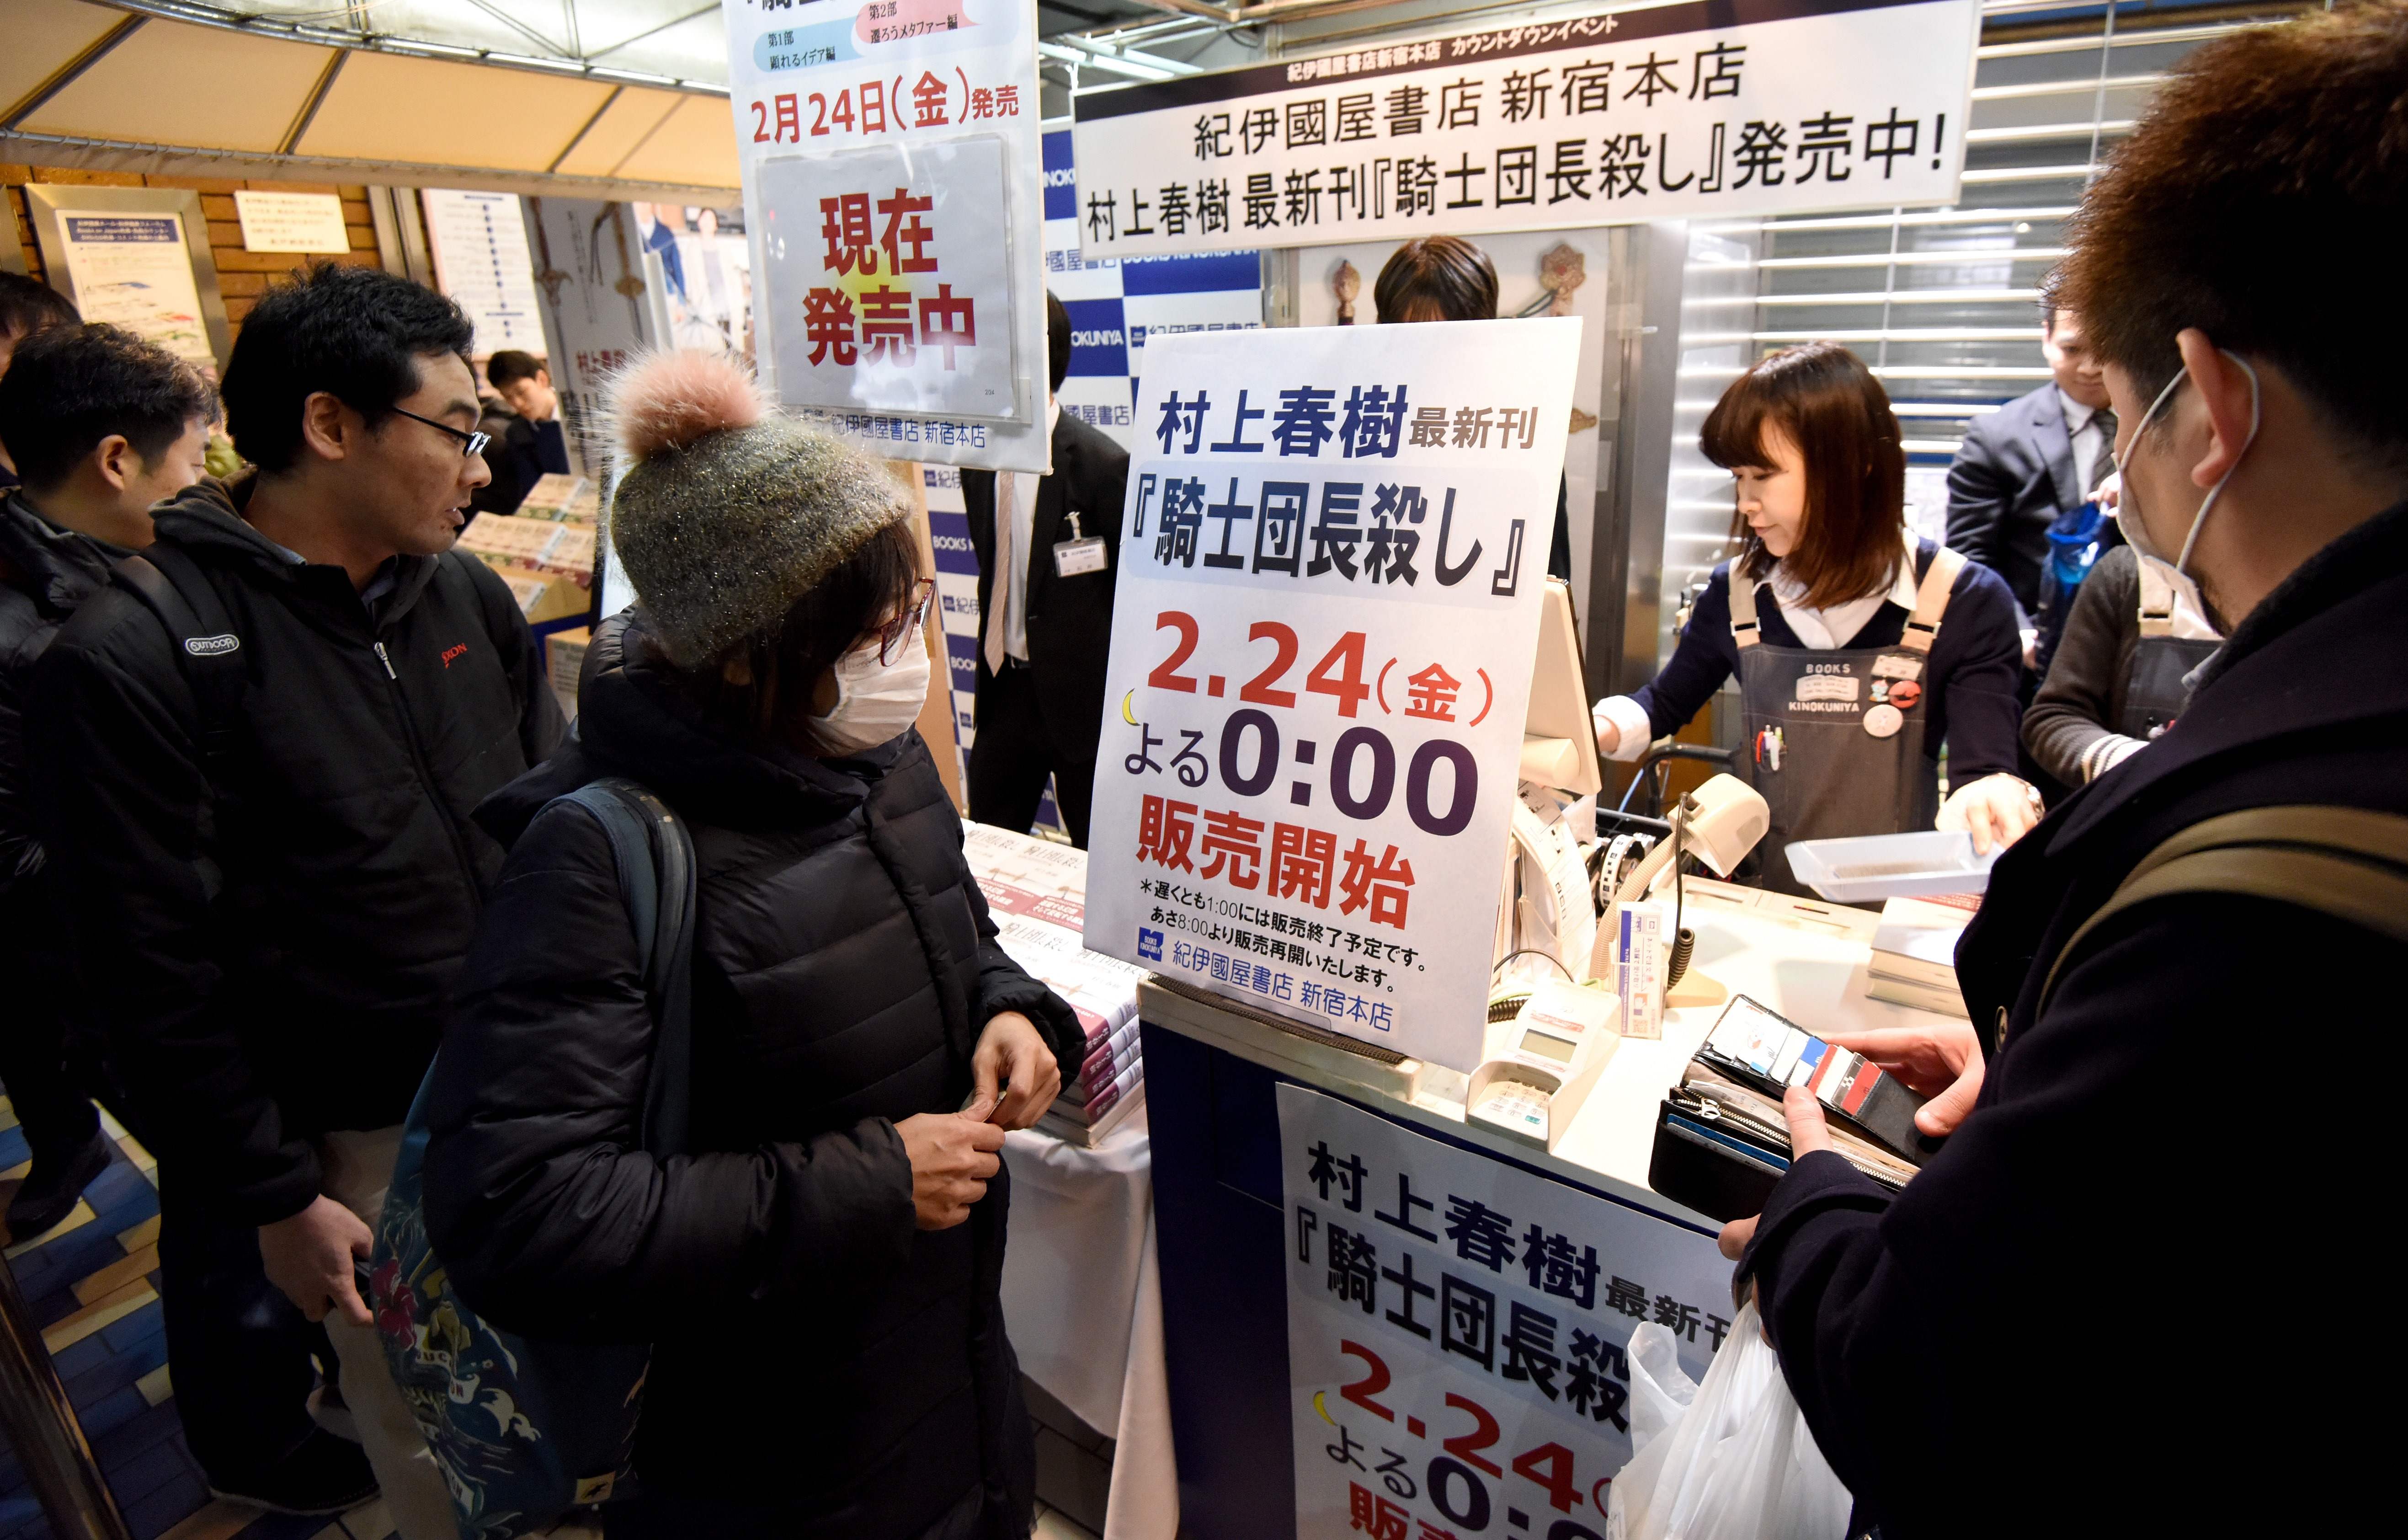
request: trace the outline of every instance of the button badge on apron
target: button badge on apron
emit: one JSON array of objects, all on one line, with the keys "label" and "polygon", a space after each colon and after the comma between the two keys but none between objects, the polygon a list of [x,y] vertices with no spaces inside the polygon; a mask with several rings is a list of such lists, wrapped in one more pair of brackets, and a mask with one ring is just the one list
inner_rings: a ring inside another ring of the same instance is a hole
[{"label": "button badge on apron", "polygon": [[1912,709],[1920,698],[1922,692],[1922,685],[1911,680],[1902,680],[1891,684],[1886,694],[1886,702],[1902,712]]},{"label": "button badge on apron", "polygon": [[1862,723],[1865,731],[1873,738],[1885,740],[1894,736],[1901,729],[1904,721],[1903,712],[1895,705],[1885,702],[1871,707],[1865,712]]}]

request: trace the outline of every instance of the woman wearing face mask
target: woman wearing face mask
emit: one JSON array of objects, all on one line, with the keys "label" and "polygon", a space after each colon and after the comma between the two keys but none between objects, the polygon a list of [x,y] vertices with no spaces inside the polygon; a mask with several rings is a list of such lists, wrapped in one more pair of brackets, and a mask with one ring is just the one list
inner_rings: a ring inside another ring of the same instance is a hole
[{"label": "woman wearing face mask", "polygon": [[[1801,893],[1784,853],[1790,842],[1941,828],[1969,829],[1982,851],[2014,841],[2038,821],[2039,796],[2015,775],[2020,646],[2014,599],[1989,569],[1907,532],[1903,517],[1904,454],[1886,393],[1859,359],[1842,347],[1815,342],[1761,359],[1727,389],[1702,426],[1700,450],[1736,476],[1735,559],[1716,568],[1670,660],[1647,687],[1597,703],[1595,718],[1601,753],[1627,762],[1689,721],[1731,674],[1740,676],[1742,727],[1736,770],[1767,798],[1772,826],[1758,853],[1763,885]],[[1954,791],[1939,805],[1937,759],[1944,741]]]},{"label": "woman wearing face mask", "polygon": [[[922,624],[930,590],[896,490],[876,465],[818,432],[769,414],[737,367],[710,355],[676,353],[639,366],[615,392],[625,468],[611,507],[612,543],[644,601],[597,635],[572,743],[479,809],[479,819],[513,848],[468,958],[430,1097],[424,1202],[431,1241],[464,1299],[500,1326],[543,1338],[655,1343],[635,1453],[644,1492],[608,1510],[611,1535],[810,1535],[1020,1540],[1030,1529],[1034,1453],[997,1300],[1008,1195],[997,1156],[1006,1130],[1030,1125],[1058,1091],[1057,1056],[1079,1039],[1070,1009],[1005,957],[961,851],[962,828],[914,723],[931,673]],[[692,829],[697,861],[690,1155],[657,1162],[637,1140],[653,1027],[609,842],[591,815],[552,799],[603,775],[628,776],[655,791]]]}]

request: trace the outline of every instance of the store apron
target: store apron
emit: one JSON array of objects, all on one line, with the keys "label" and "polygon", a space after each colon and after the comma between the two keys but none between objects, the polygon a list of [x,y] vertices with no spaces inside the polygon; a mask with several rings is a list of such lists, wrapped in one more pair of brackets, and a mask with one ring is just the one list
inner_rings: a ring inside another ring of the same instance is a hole
[{"label": "store apron", "polygon": [[1812,895],[1794,876],[1784,852],[1794,841],[1902,832],[1931,828],[1937,813],[1936,772],[1924,749],[1928,655],[1964,557],[1942,547],[1917,588],[1915,605],[1898,644],[1883,648],[1818,650],[1768,646],[1759,638],[1756,586],[1733,573],[1730,623],[1738,650],[1744,735],[1736,767],[1770,805],[1770,828],[1758,849],[1760,884],[1778,892]]},{"label": "store apron", "polygon": [[2138,634],[2128,675],[2117,732],[2147,741],[2163,735],[2188,703],[2188,677],[2222,646],[2220,640],[2172,636],[2175,594],[2172,585],[2151,561],[2141,560],[2139,565]]}]

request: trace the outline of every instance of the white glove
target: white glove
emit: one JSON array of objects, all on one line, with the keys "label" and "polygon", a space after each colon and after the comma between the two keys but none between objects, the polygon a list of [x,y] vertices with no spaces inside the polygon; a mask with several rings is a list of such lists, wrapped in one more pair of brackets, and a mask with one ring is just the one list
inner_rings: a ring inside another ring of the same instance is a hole
[{"label": "white glove", "polygon": [[2044,809],[2037,790],[2016,776],[2002,772],[1984,777],[1954,789],[1939,813],[1935,827],[1943,830],[1963,830],[1971,833],[1977,853],[1987,855],[1994,845],[2004,848],[2038,824]]}]

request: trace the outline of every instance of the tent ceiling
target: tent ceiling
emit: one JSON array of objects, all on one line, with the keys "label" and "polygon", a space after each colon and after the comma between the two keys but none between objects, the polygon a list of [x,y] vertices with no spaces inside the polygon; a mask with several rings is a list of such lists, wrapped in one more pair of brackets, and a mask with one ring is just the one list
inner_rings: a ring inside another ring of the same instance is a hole
[{"label": "tent ceiling", "polygon": [[[7,0],[8,47],[0,50],[0,160],[162,174],[475,187],[594,196],[723,195],[738,186],[733,117],[717,79],[725,75],[718,10],[687,0],[352,0],[347,11],[322,0],[253,0],[257,26],[221,24],[223,14],[188,4],[102,4],[92,0]],[[403,38],[345,36],[351,18],[364,15],[379,29],[434,23],[460,12],[509,36],[531,61],[538,46],[497,17],[549,21],[549,37],[588,50],[595,63],[541,70],[527,63],[439,56]],[[644,66],[679,65],[689,55],[710,59],[712,81]],[[614,58],[640,58],[644,65],[607,68]]]}]

